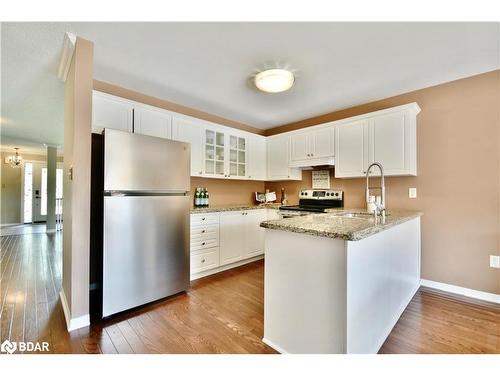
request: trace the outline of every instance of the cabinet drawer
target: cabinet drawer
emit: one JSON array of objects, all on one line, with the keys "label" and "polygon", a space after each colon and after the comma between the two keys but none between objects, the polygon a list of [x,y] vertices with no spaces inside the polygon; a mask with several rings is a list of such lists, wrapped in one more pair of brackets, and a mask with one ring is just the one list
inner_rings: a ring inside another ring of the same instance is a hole
[{"label": "cabinet drawer", "polygon": [[215,225],[219,224],[219,214],[192,214],[191,217],[191,226],[212,225],[216,224]]},{"label": "cabinet drawer", "polygon": [[203,271],[214,268],[218,266],[218,248],[215,248],[205,252],[200,252],[191,255],[191,263],[190,267],[191,271],[191,274]]},{"label": "cabinet drawer", "polygon": [[219,226],[217,225],[213,225],[209,226],[202,226],[192,227],[190,231],[190,236],[192,241],[199,239],[205,239],[218,238],[219,234]]},{"label": "cabinet drawer", "polygon": [[199,240],[193,241],[192,239],[190,247],[191,251],[201,250],[202,249],[206,249],[219,246],[219,239],[217,238],[215,239]]}]

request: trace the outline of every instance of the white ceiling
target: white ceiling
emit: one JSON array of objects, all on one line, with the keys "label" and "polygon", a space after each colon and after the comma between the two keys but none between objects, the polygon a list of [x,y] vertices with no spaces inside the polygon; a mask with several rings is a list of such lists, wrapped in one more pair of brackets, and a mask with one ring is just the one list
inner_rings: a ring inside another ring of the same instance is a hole
[{"label": "white ceiling", "polygon": [[[112,83],[264,129],[425,87],[500,68],[499,51],[499,23],[3,23],[1,32],[2,96],[2,136],[40,142],[61,144],[63,140],[63,85],[56,77],[57,65],[64,32],[69,31],[94,42],[94,78]],[[296,74],[296,83],[290,91],[278,94],[259,93],[251,84],[249,78],[264,67],[290,67]]]}]

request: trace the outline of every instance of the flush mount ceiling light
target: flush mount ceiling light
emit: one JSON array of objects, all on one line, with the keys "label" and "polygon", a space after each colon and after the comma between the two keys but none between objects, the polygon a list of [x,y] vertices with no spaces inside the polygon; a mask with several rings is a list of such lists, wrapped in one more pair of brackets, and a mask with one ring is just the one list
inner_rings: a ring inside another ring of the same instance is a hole
[{"label": "flush mount ceiling light", "polygon": [[295,78],[292,72],[284,69],[270,69],[261,72],[256,75],[254,81],[257,88],[262,91],[270,93],[277,93],[285,91],[291,88],[294,83]]}]

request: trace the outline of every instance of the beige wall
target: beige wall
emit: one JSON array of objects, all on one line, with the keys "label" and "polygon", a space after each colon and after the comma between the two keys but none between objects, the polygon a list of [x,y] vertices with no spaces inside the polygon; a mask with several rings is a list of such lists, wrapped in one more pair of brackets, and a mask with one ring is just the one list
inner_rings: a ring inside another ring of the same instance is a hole
[{"label": "beige wall", "polygon": [[[422,278],[493,293],[500,293],[500,270],[489,267],[489,254],[500,254],[500,120],[499,115],[500,71],[495,71],[393,97],[270,130],[268,135],[365,113],[411,102],[417,102],[422,110],[417,119],[418,177],[391,177],[386,179],[388,209],[423,210],[422,227]],[[365,181],[361,179],[332,179],[332,187],[345,190],[345,207],[364,207],[364,193]],[[278,191],[281,187],[285,187],[292,203],[296,202],[297,190],[311,187],[311,171],[304,171],[303,182],[278,182],[266,183],[266,188]],[[408,187],[417,187],[418,199],[408,199]]]},{"label": "beige wall", "polygon": [[[1,219],[0,224],[20,223],[22,220],[21,212],[22,192],[22,168],[13,168],[4,162],[6,157],[14,154],[14,152],[1,152],[1,175],[0,179],[1,191]],[[30,154],[20,152],[20,154],[24,160],[41,161],[46,161],[47,159],[46,155]],[[60,156],[57,161],[63,161]]]},{"label": "beige wall", "polygon": [[[93,69],[93,43],[83,39],[77,38],[74,54],[65,86],[64,131],[64,209],[63,254],[63,291],[69,307],[71,318],[77,318],[89,314],[89,282],[90,226],[90,182],[91,148],[92,85]],[[73,172],[70,180],[70,168]]]}]

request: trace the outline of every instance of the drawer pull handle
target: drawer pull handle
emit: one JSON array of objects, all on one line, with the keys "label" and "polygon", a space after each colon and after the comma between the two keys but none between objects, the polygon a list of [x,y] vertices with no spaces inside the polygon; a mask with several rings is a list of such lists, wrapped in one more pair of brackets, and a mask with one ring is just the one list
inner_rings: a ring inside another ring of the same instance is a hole
[{"label": "drawer pull handle", "polygon": [[203,259],[202,258],[201,263],[205,263],[205,259]]}]

